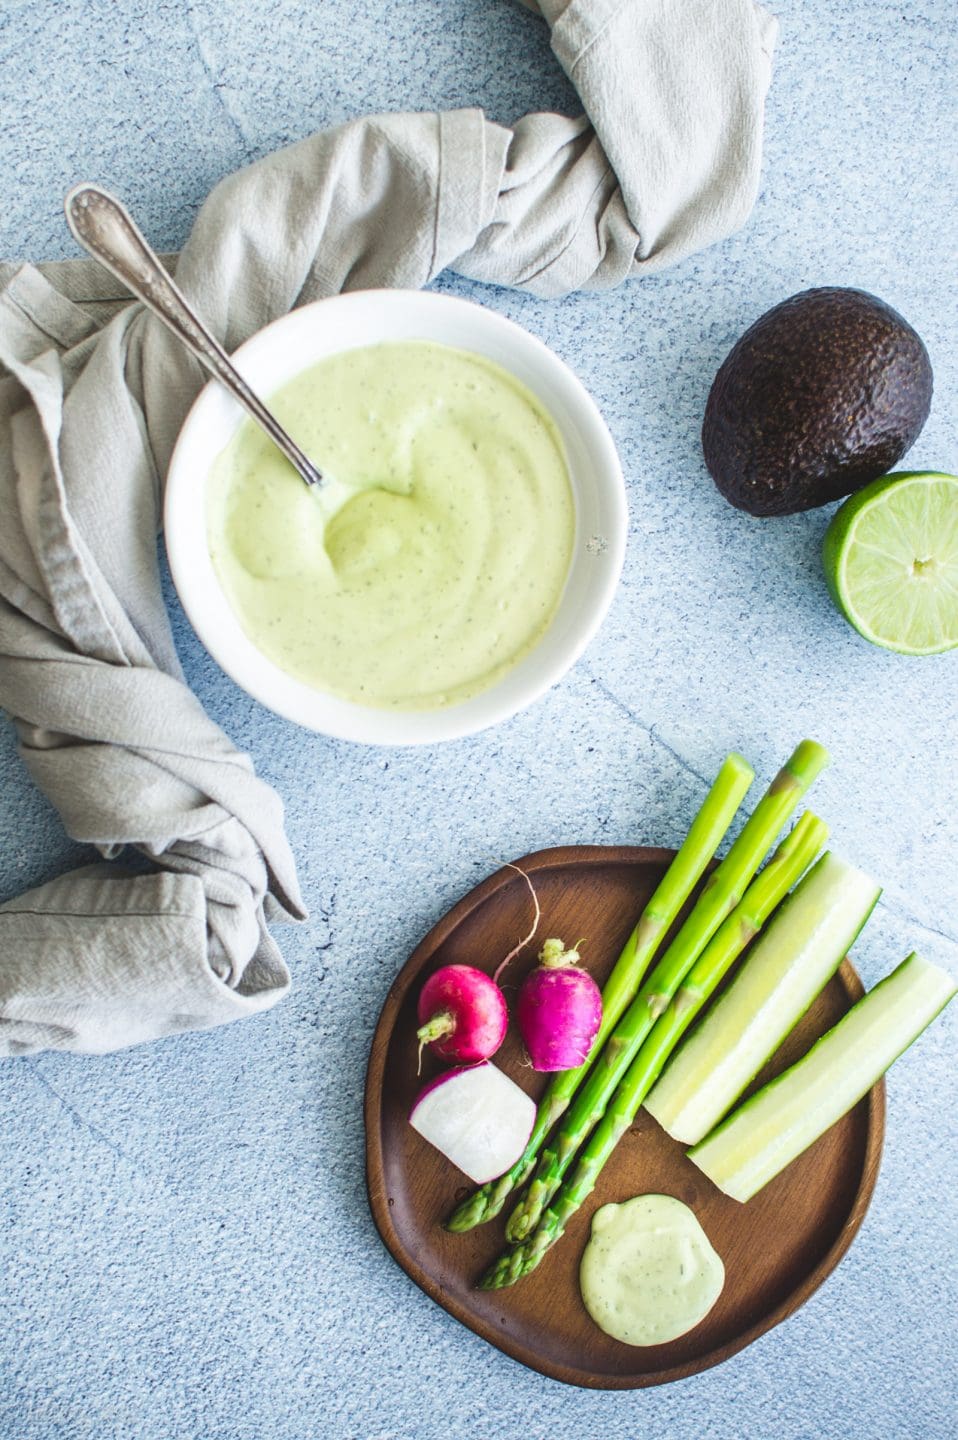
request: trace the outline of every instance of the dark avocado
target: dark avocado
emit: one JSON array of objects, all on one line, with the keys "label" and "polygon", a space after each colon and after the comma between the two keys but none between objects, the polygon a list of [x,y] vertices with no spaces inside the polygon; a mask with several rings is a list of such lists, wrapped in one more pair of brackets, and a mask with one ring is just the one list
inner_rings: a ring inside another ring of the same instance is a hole
[{"label": "dark avocado", "polygon": [[923,341],[901,315],[878,298],[858,289],[818,288],[797,294],[768,311],[737,341],[717,373],[707,401],[701,438],[706,464],[721,493],[735,506],[760,516],[798,512],[842,498],[892,469],[916,439],[929,413],[933,384],[931,365]]}]

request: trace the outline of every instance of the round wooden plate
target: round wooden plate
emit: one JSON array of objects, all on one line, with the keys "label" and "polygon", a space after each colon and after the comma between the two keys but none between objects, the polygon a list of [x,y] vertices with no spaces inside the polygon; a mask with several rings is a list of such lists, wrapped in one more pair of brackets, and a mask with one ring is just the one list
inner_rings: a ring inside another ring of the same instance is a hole
[{"label": "round wooden plate", "polygon": [[[472,1286],[503,1247],[503,1216],[464,1235],[447,1233],[441,1222],[472,1186],[407,1124],[416,1091],[438,1068],[428,1055],[416,1077],[416,1000],[425,976],[446,963],[468,963],[490,971],[529,928],[531,907],[526,886],[513,870],[498,871],[463,898],[418,946],[390,989],[375,1032],[367,1075],[365,1102],[367,1182],[373,1218],[389,1252],[426,1293],[464,1324],[514,1359],[557,1380],[597,1388],[637,1388],[682,1378],[721,1362],[794,1312],[835,1268],[861,1224],[877,1177],[884,1129],[884,1090],[881,1084],[745,1206],[719,1192],[643,1109],[606,1166],[592,1196],[536,1271],[511,1289],[485,1294]],[[596,1207],[648,1192],[671,1194],[691,1205],[726,1266],[726,1287],[711,1313],[694,1330],[670,1343],[648,1348],[631,1347],[609,1338],[589,1318],[580,1297],[576,1275]],[[665,849],[581,846],[541,851],[518,862],[533,879],[543,909],[538,941],[555,934],[570,944],[584,937],[583,960],[601,984],[673,854]],[[847,960],[755,1084],[784,1069],[859,998],[863,988]],[[520,1042],[512,1026],[495,1062],[536,1098],[547,1080],[523,1062]],[[508,1000],[536,957],[530,944],[504,976]]]}]

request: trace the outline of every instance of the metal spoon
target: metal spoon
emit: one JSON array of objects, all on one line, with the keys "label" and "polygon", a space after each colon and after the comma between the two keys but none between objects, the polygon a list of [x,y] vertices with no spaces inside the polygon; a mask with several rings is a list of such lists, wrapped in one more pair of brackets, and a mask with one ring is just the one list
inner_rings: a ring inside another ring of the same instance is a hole
[{"label": "metal spoon", "polygon": [[234,367],[229,357],[187,302],[123,206],[111,193],[88,183],[72,188],[65,198],[64,205],[68,226],[79,243],[154,313],[261,426],[310,487],[322,487],[328,478],[310,461]]}]

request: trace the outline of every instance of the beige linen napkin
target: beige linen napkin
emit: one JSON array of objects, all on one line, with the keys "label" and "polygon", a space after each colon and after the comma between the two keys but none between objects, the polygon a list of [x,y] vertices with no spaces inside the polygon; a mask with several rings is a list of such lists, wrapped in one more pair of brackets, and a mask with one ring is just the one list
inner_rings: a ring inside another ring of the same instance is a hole
[{"label": "beige linen napkin", "polygon": [[[0,703],[16,721],[23,758],[75,839],[96,845],[105,860],[52,881],[0,907],[0,1055],[54,1048],[99,1052],[240,1017],[276,1003],[290,979],[266,920],[304,915],[278,798],[206,714],[182,681],[157,578],[156,536],[163,480],[177,432],[205,377],[175,341],[89,261],[46,266],[0,266]],[[210,195],[175,266],[178,283],[230,349],[297,304],[347,289],[424,286],[448,265],[464,275],[552,297],[658,269],[726,235],[744,221],[755,198],[775,21],[751,0],[540,0],[555,52],[579,92],[587,115],[577,119],[537,113],[506,130],[473,111],[368,117],[309,138],[225,179]],[[151,859],[152,873],[129,873],[115,857],[128,845]]]}]

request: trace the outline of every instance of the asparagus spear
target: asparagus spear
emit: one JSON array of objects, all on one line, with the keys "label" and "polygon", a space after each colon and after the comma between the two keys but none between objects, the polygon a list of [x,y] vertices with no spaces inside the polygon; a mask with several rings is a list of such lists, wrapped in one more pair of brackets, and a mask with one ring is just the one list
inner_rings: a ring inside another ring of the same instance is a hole
[{"label": "asparagus spear", "polygon": [[532,1134],[522,1156],[504,1176],[477,1189],[460,1204],[447,1221],[449,1231],[464,1232],[497,1216],[512,1190],[522,1184],[532,1168],[546,1135],[563,1112],[610,1032],[633,997],[653,955],[713,857],[755,775],[743,757],[734,752],[726,758],[683,843],[629,937],[602,991],[603,1016],[600,1028],[587,1060],[580,1067],[554,1075],[540,1102]]},{"label": "asparagus spear", "polygon": [[623,1015],[550,1144],[543,1151],[535,1175],[506,1225],[506,1237],[516,1244],[532,1233],[546,1205],[555,1193],[581,1145],[601,1119],[610,1098],[640,1046],[691,967],[723,921],[738,904],[779,831],[805,791],[828,762],[828,753],[813,741],[802,741],[770,786],[726,856],[707,881],[692,912]]},{"label": "asparagus spear", "polygon": [[576,1169],[542,1215],[536,1229],[524,1243],[500,1257],[480,1280],[480,1288],[489,1290],[507,1287],[535,1269],[549,1248],[560,1238],[568,1221],[591,1194],[599,1174],[623,1134],[630,1127],[645,1097],[685,1030],[706,1003],[738,955],[759,931],[788,891],[810,865],[827,837],[828,827],[810,812],[805,812],[747,891],[742,901],[720,927],[641,1046],[601,1120],[580,1155]]}]

